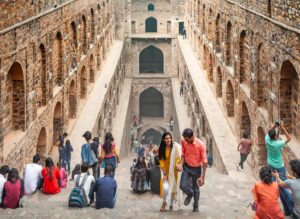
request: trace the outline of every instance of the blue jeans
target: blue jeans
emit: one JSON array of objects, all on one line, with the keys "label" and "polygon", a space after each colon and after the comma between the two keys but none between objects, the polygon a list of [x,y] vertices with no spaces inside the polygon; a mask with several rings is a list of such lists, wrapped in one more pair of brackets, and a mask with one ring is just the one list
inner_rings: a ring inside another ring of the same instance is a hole
[{"label": "blue jeans", "polygon": [[113,206],[114,208],[116,201],[117,197],[117,193],[116,191],[113,199]]},{"label": "blue jeans", "polygon": [[[70,160],[63,160],[63,164],[62,162],[63,166],[68,173],[70,173],[71,169],[70,171]],[[68,167],[68,171],[67,168],[66,167]]]},{"label": "blue jeans", "polygon": [[94,187],[96,183],[97,182],[93,183],[92,183],[90,187],[89,194],[88,195],[91,201],[94,201]]},{"label": "blue jeans", "polygon": [[[282,188],[278,186],[279,188],[280,199],[282,203],[284,208],[284,212],[286,216],[289,215],[290,215],[294,218],[298,218],[297,217],[294,213],[294,201],[290,192],[289,189],[285,188]],[[286,168],[284,167],[279,168],[275,168],[269,165],[271,167],[272,171],[273,172],[277,171],[281,180],[285,181],[287,179],[286,176]],[[276,178],[274,177],[271,179],[275,182],[276,182]]]},{"label": "blue jeans", "polygon": [[112,158],[106,158],[104,159],[105,165],[109,164],[109,162],[112,166],[113,164],[114,170],[112,177],[113,179],[115,175],[116,163],[116,158],[114,157],[110,157]]},{"label": "blue jeans", "polygon": [[[191,167],[189,166],[185,163],[183,166],[183,170],[184,170],[181,176],[180,187],[180,188],[183,192],[189,196],[194,196],[194,207],[196,207],[197,208],[199,204],[200,192],[200,191],[199,187],[197,183],[197,179],[202,176],[201,175],[202,171],[201,166],[199,167]],[[192,178],[193,186],[192,188],[189,183],[190,181],[190,177]]]}]

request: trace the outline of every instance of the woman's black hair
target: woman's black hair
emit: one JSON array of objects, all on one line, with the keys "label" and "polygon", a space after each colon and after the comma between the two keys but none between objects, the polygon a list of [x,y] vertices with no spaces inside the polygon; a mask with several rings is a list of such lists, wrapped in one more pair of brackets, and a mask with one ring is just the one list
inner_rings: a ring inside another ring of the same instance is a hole
[{"label": "woman's black hair", "polygon": [[70,140],[66,140],[66,155],[69,156],[70,156],[71,150],[71,145]]},{"label": "woman's black hair", "polygon": [[135,168],[139,169],[146,168],[146,166],[145,157],[138,157],[137,162],[135,166]]},{"label": "woman's black hair", "polygon": [[11,182],[12,184],[16,183],[19,179],[20,178],[19,175],[18,170],[15,168],[13,168],[9,170],[7,180]]},{"label": "woman's black hair", "polygon": [[113,143],[114,139],[111,132],[107,132],[105,136],[105,140],[104,143],[103,148],[105,152],[106,153],[110,153],[111,151],[112,145],[112,141]]},{"label": "woman's black hair", "polygon": [[62,163],[61,162],[57,162],[57,166],[59,170],[62,168]]},{"label": "woman's black hair", "polygon": [[260,169],[260,174],[259,174],[262,181],[267,184],[271,184],[272,182],[272,170],[269,166],[265,166]]},{"label": "woman's black hair", "polygon": [[271,129],[268,133],[268,134],[270,138],[270,140],[275,140],[276,134],[276,130],[275,129]]},{"label": "woman's black hair", "polygon": [[295,160],[291,160],[289,163],[291,167],[291,170],[298,176],[295,178],[300,178],[300,160],[294,159]]},{"label": "woman's black hair", "polygon": [[165,160],[166,158],[166,145],[164,141],[165,137],[169,135],[171,138],[171,151],[173,147],[173,141],[172,136],[170,132],[164,132],[162,138],[159,149],[159,160]]},{"label": "woman's black hair", "polygon": [[45,161],[45,165],[47,170],[47,174],[49,175],[49,180],[52,181],[53,179],[52,172],[54,165],[52,158],[48,157]]}]

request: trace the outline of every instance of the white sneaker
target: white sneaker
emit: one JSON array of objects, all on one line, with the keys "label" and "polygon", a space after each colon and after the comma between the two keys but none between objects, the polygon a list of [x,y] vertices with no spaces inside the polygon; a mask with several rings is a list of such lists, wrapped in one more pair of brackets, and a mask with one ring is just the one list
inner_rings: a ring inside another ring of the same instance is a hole
[{"label": "white sneaker", "polygon": [[237,164],[237,170],[240,171],[242,170],[239,164]]}]

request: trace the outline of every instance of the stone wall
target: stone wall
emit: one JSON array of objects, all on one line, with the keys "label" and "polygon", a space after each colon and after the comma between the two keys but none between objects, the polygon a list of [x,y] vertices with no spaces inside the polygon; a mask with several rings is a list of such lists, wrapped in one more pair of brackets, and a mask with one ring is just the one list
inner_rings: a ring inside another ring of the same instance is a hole
[{"label": "stone wall", "polygon": [[[0,2],[0,7],[5,9],[0,12],[0,95],[0,123],[0,165],[5,164],[22,169],[24,163],[31,161],[33,155],[39,151],[44,158],[50,153],[57,140],[56,138],[61,132],[66,131],[71,119],[76,119],[79,109],[86,100],[80,98],[80,92],[81,86],[80,79],[82,69],[86,70],[86,94],[90,91],[94,81],[98,78],[106,55],[110,49],[114,38],[114,13],[112,1],[100,1],[92,0],[86,1],[73,0],[69,1],[21,1],[6,1]],[[43,149],[37,149],[37,145],[46,145]],[[57,116],[57,105],[61,108]],[[41,142],[42,137],[45,141]]]},{"label": "stone wall", "polygon": [[[252,167],[258,167],[266,164],[266,150],[260,149],[265,146],[263,141],[259,140],[259,136],[263,136],[268,132],[268,128],[279,118],[283,118],[288,130],[292,135],[293,140],[285,151],[285,162],[292,157],[299,157],[300,155],[293,152],[299,143],[300,131],[300,124],[299,107],[295,107],[299,102],[300,46],[300,31],[293,27],[299,27],[299,5],[295,2],[283,5],[276,1],[271,1],[271,17],[266,16],[266,1],[223,1],[216,0],[212,1],[189,1],[187,5],[186,21],[188,25],[187,32],[196,56],[201,60],[202,68],[206,71],[208,79],[213,74],[210,83],[211,89],[215,92],[216,98],[220,98],[220,103],[226,112],[229,122],[237,137],[241,137],[243,130],[247,130],[254,144],[252,148],[253,154],[249,160]],[[294,8],[289,10],[288,6]]]}]

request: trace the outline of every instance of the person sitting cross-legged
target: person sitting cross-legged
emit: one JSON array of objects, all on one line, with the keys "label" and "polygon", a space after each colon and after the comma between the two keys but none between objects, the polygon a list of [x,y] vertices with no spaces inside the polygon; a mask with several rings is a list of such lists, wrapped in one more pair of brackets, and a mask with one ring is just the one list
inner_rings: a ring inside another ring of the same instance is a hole
[{"label": "person sitting cross-legged", "polygon": [[96,194],[96,209],[107,208],[114,208],[115,202],[116,202],[117,194],[116,189],[117,191],[117,185],[116,180],[112,178],[114,171],[114,167],[111,163],[105,165],[105,176],[101,178],[100,179],[99,177],[94,186],[94,191]]},{"label": "person sitting cross-legged", "polygon": [[24,179],[25,187],[27,194],[31,194],[35,192],[37,188],[41,187],[40,185],[42,178],[42,167],[39,163],[40,159],[40,157],[37,153],[33,158],[33,163],[31,164],[27,164],[24,171]]}]

